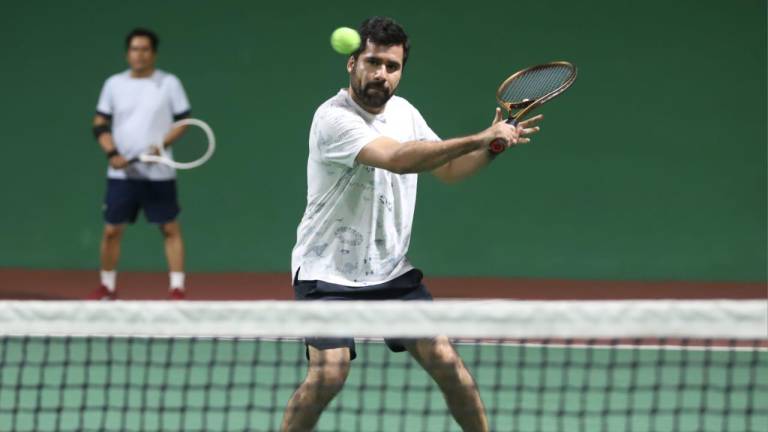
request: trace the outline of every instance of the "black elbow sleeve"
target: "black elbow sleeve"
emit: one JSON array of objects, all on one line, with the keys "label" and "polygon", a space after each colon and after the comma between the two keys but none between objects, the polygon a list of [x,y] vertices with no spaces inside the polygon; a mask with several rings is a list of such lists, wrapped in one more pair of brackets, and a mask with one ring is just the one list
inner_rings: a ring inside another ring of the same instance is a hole
[{"label": "black elbow sleeve", "polygon": [[174,121],[178,121],[183,119],[188,118],[191,116],[191,112],[192,111],[189,110],[176,114],[173,115],[173,119]]},{"label": "black elbow sleeve", "polygon": [[94,126],[92,130],[94,137],[98,140],[100,136],[104,133],[111,133],[111,126],[108,124],[103,124],[105,125],[100,125]]}]

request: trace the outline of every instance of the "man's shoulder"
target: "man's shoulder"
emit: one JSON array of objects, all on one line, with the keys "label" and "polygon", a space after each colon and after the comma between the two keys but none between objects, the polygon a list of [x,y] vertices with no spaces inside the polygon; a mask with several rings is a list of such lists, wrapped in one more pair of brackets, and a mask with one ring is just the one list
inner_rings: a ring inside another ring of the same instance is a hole
[{"label": "man's shoulder", "polygon": [[393,105],[388,106],[388,109],[391,109],[393,113],[393,117],[399,121],[409,124],[420,124],[426,121],[418,109],[406,99],[398,96],[393,96],[388,103]]},{"label": "man's shoulder", "polygon": [[105,80],[105,84],[110,85],[121,82],[130,78],[130,70],[125,70],[117,73],[115,73],[110,76]]},{"label": "man's shoulder", "polygon": [[418,112],[414,105],[411,104],[408,100],[403,97],[395,95],[388,101],[388,107],[397,109],[398,110],[405,110],[411,112]]},{"label": "man's shoulder", "polygon": [[156,69],[154,74],[153,79],[160,83],[181,83],[180,79],[174,74],[164,70]]},{"label": "man's shoulder", "polygon": [[411,107],[412,107],[412,105],[408,100],[401,96],[397,95],[393,95],[388,103],[393,103],[399,105],[405,105]]},{"label": "man's shoulder", "polygon": [[351,111],[351,107],[348,103],[344,93],[343,94],[343,90],[327,99],[317,108],[316,112],[327,111]]},{"label": "man's shoulder", "polygon": [[322,121],[348,119],[359,117],[353,106],[350,105],[348,99],[344,93],[339,92],[322,103],[315,112],[314,117],[316,121]]}]

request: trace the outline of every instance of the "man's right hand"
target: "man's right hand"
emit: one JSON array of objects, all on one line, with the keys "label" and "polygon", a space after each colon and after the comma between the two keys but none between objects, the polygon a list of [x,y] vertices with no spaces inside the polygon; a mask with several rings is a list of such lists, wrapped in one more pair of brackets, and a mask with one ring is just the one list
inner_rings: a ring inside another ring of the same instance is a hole
[{"label": "man's right hand", "polygon": [[128,166],[129,162],[126,158],[121,155],[115,155],[109,159],[109,164],[112,168],[117,169],[122,169]]},{"label": "man's right hand", "polygon": [[484,148],[489,148],[491,142],[497,139],[501,139],[505,143],[506,149],[519,143],[521,129],[511,125],[504,121],[501,110],[497,107],[492,125],[487,129],[481,133],[481,136]]}]

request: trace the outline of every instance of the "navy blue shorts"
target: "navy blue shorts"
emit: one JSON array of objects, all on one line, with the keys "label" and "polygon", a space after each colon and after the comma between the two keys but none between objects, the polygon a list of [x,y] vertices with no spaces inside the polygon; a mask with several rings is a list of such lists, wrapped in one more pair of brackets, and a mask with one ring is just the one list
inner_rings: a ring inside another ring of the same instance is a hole
[{"label": "navy blue shorts", "polygon": [[105,222],[115,225],[136,222],[139,211],[143,208],[146,219],[151,223],[162,224],[174,221],[180,212],[177,197],[176,180],[156,181],[125,179],[108,179],[103,213]]},{"label": "navy blue shorts", "polygon": [[[305,281],[294,279],[294,291],[296,300],[397,300],[425,300],[430,302],[433,298],[426,286],[422,283],[423,273],[417,269],[413,269],[395,279],[381,284],[364,287],[351,287],[329,283],[317,280]],[[350,349],[350,359],[356,359],[356,353],[355,342],[353,338],[305,338],[305,344],[321,350],[346,347]],[[401,352],[406,350],[405,345],[406,339],[393,339],[384,340],[389,349],[394,352]],[[309,358],[308,348],[305,355]]]}]

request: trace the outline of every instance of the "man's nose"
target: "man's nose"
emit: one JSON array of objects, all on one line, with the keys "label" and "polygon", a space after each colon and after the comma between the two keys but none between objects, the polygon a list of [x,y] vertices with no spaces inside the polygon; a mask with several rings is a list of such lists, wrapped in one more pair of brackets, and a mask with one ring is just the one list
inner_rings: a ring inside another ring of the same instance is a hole
[{"label": "man's nose", "polygon": [[387,74],[386,67],[385,65],[380,65],[375,69],[374,73],[374,77],[383,79],[386,78]]}]

